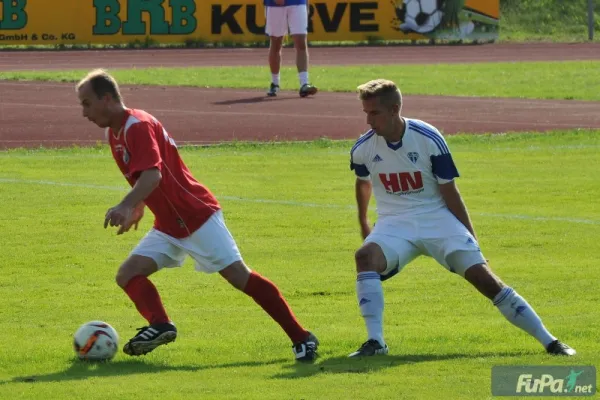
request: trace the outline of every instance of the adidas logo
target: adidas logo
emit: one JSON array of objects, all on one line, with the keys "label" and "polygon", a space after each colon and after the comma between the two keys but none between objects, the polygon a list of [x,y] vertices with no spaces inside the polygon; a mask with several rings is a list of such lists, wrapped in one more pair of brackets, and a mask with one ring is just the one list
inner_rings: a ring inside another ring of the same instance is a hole
[{"label": "adidas logo", "polygon": [[[468,238],[466,243],[468,244],[472,244],[475,245],[475,241],[471,238],[470,237]],[[480,250],[479,246],[477,246],[478,251]]]},{"label": "adidas logo", "polygon": [[384,160],[377,154],[373,159],[372,161],[375,162],[380,162]]},{"label": "adidas logo", "polygon": [[359,306],[361,306],[370,302],[371,301],[365,298],[361,298],[360,303],[359,301]]}]

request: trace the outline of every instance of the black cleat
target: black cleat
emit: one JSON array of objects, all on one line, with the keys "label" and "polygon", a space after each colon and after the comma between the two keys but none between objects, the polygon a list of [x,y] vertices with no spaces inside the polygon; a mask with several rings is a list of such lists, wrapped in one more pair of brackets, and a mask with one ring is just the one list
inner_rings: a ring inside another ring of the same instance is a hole
[{"label": "black cleat", "polygon": [[387,345],[382,346],[376,339],[370,339],[364,343],[358,350],[350,354],[349,357],[360,357],[367,356],[384,355],[388,354],[388,350],[389,350]]},{"label": "black cleat", "polygon": [[572,356],[576,354],[576,351],[569,346],[563,343],[558,340],[555,340],[549,344],[546,349],[549,354],[558,355]]},{"label": "black cleat", "polygon": [[302,85],[299,91],[300,98],[301,97],[307,97],[307,96],[316,94],[319,90],[314,86],[308,83],[307,83],[303,85]]},{"label": "black cleat", "polygon": [[279,85],[272,83],[271,84],[267,94],[270,97],[274,97],[276,96],[280,89]]},{"label": "black cleat", "polygon": [[175,340],[177,336],[177,330],[173,324],[169,323],[163,323],[143,327],[138,329],[138,333],[124,345],[123,352],[131,356],[135,356],[144,355],[152,351],[157,347],[171,342]]},{"label": "black cleat", "polygon": [[294,344],[292,347],[296,360],[302,362],[311,362],[315,360],[318,356],[317,351],[319,344],[318,338],[309,331],[309,335],[305,341]]}]

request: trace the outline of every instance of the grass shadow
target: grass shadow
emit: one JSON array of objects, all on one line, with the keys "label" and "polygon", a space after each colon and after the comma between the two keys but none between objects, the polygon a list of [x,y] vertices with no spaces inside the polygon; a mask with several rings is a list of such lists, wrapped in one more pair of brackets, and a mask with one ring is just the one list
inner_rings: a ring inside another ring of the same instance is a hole
[{"label": "grass shadow", "polygon": [[374,372],[399,365],[462,359],[471,359],[493,357],[522,357],[526,355],[539,354],[532,352],[493,352],[479,353],[424,354],[415,354],[393,355],[358,358],[349,358],[345,356],[326,358],[313,364],[303,364],[297,363],[286,367],[292,371],[274,375],[273,378],[280,379],[294,379],[302,377],[308,377],[324,373],[367,373]]},{"label": "grass shadow", "polygon": [[261,366],[284,363],[289,363],[289,359],[283,359],[264,361],[252,361],[210,365],[176,365],[154,364],[141,360],[133,360],[102,362],[87,362],[73,359],[71,364],[66,370],[41,375],[21,376],[15,377],[9,380],[0,381],[0,386],[12,383],[18,383],[27,382],[31,383],[44,382],[54,382],[84,380],[93,377],[105,377],[157,373],[173,371],[177,371],[194,372],[209,369],[223,369],[239,367],[250,367]]},{"label": "grass shadow", "polygon": [[334,374],[341,373],[369,373],[400,365],[429,362],[463,359],[510,357],[521,357],[539,353],[533,352],[504,352],[429,354],[414,354],[392,355],[349,359],[346,355],[328,358],[323,357],[313,364],[297,363],[290,363],[289,359],[280,359],[265,361],[249,361],[220,364],[196,365],[177,365],[155,364],[140,359],[105,362],[85,362],[74,358],[68,368],[62,371],[39,375],[19,376],[0,382],[0,386],[13,383],[61,382],[83,380],[94,377],[106,377],[157,373],[173,371],[193,372],[211,369],[221,369],[245,367],[258,367],[276,364],[283,364],[282,368],[288,371],[272,375],[276,379],[292,379],[315,376],[324,373]]},{"label": "grass shadow", "polygon": [[252,104],[270,101],[275,101],[295,99],[300,99],[300,97],[285,96],[269,97],[266,95],[262,96],[258,96],[246,98],[225,100],[221,101],[213,102],[212,105],[226,105],[247,104]]}]

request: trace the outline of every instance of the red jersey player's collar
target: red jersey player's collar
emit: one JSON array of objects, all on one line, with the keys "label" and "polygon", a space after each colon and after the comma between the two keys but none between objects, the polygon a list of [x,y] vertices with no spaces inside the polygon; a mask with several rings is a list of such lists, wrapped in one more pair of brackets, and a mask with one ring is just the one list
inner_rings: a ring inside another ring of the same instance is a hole
[{"label": "red jersey player's collar", "polygon": [[127,108],[124,108],[124,116],[119,131],[115,134],[112,128],[109,128],[111,134],[115,139],[119,139],[124,130],[125,125],[127,121],[131,114],[131,110]]}]

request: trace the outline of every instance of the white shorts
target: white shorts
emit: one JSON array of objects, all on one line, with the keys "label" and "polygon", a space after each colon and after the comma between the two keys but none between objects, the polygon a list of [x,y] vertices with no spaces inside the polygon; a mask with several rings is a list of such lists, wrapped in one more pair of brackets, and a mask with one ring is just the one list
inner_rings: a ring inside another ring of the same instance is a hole
[{"label": "white shorts", "polygon": [[486,262],[484,257],[476,240],[464,225],[448,210],[444,210],[409,220],[392,217],[385,217],[378,221],[369,236],[365,239],[365,243],[373,242],[379,245],[383,250],[387,263],[387,268],[382,274],[382,279],[386,279],[401,271],[404,267],[418,256],[423,255],[431,257],[451,272],[464,276],[465,271],[473,265]]},{"label": "white shorts", "polygon": [[307,35],[308,31],[308,13],[306,5],[295,5],[293,6],[289,6],[273,7],[267,6],[265,11],[266,21],[266,26],[265,31],[268,36],[279,37],[284,37],[288,32],[292,35]]},{"label": "white shorts", "polygon": [[197,230],[189,237],[182,239],[178,239],[154,229],[150,230],[131,253],[152,258],[157,264],[159,269],[166,267],[178,267],[182,265],[187,255],[194,259],[196,270],[208,273],[219,272],[236,261],[241,261],[242,257],[232,236],[225,224],[221,210],[218,210]]}]

